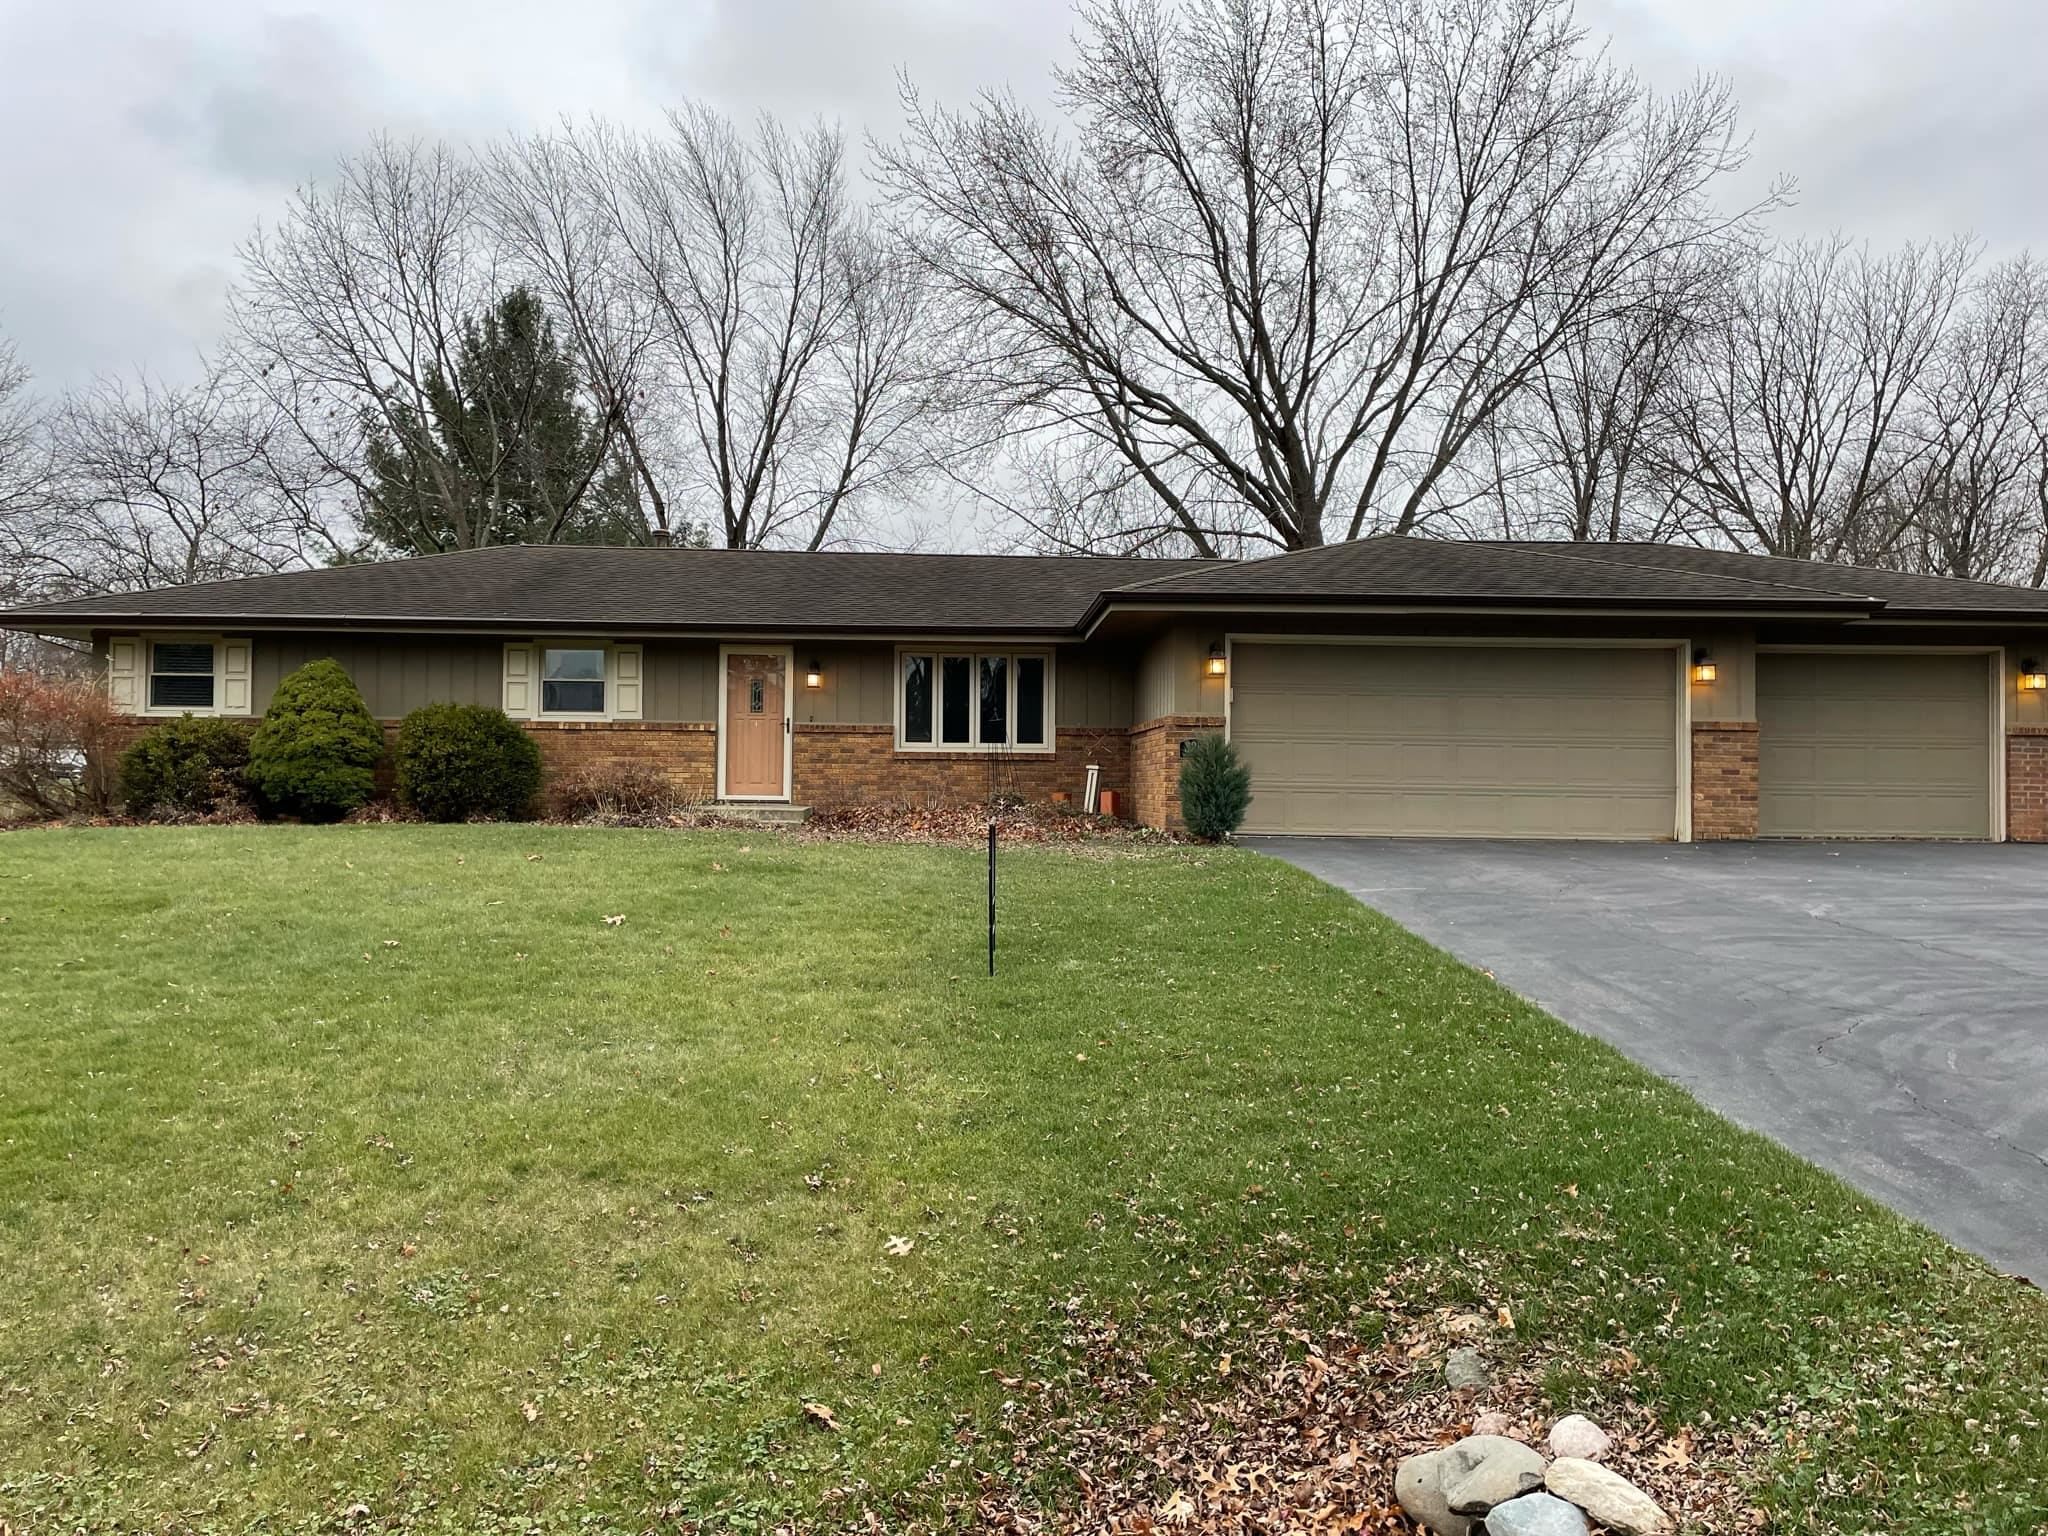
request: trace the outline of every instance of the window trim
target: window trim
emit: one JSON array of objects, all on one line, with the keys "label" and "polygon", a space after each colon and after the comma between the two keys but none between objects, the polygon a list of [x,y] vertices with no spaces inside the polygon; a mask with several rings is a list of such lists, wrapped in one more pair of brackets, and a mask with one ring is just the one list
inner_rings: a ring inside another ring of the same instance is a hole
[{"label": "window trim", "polygon": [[[109,637],[109,657],[113,639],[133,639],[140,648],[136,677],[137,689],[136,712],[139,718],[173,719],[188,715],[198,718],[242,718],[250,713],[250,709],[230,709],[227,704],[229,678],[227,667],[229,646],[238,644],[250,648],[244,682],[253,688],[253,642],[246,637],[209,631],[150,631]],[[203,709],[191,706],[155,706],[151,701],[155,646],[160,643],[207,644],[212,648],[213,702]]]},{"label": "window trim", "polygon": [[[892,684],[892,727],[894,752],[902,755],[1005,754],[1015,756],[1052,757],[1057,750],[1057,652],[1045,646],[1012,647],[986,644],[900,643],[894,649]],[[1007,659],[1005,717],[1010,732],[1014,735],[1017,719],[1018,660],[1025,658],[1041,659],[1044,663],[1042,741],[1027,745],[1014,742],[984,743],[980,740],[979,676],[981,657],[1000,656]],[[904,659],[907,655],[932,657],[932,742],[905,740]],[[969,657],[970,663],[969,741],[943,742],[944,657]]]},{"label": "window trim", "polygon": [[[535,652],[533,682],[534,690],[532,719],[537,721],[606,722],[613,720],[616,701],[614,645],[609,641],[559,637],[539,637],[532,642]],[[602,658],[602,707],[597,711],[551,711],[546,708],[546,656],[549,650],[580,651],[596,651]]]}]

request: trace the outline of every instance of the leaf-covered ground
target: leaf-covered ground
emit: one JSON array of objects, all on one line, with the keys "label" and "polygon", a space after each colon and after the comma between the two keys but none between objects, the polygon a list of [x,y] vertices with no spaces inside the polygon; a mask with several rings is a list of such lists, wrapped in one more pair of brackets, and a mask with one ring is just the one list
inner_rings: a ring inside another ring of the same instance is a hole
[{"label": "leaf-covered ground", "polygon": [[1775,1530],[2035,1532],[2048,1517],[2048,1306],[1294,870],[1251,855],[1190,849],[1005,849],[1001,974],[983,976],[984,867],[964,849],[781,842],[764,835],[532,828],[221,828],[24,832],[0,836],[0,1508],[17,1530],[585,1532],[1151,1521],[1272,1529],[1306,1524],[1258,1491],[1313,1482],[1320,1522],[1385,1523],[1383,1451],[1449,1431],[1472,1407],[1442,1398],[1434,1350],[1479,1326],[1514,1413],[1603,1413],[1703,1526],[1765,1518]]}]

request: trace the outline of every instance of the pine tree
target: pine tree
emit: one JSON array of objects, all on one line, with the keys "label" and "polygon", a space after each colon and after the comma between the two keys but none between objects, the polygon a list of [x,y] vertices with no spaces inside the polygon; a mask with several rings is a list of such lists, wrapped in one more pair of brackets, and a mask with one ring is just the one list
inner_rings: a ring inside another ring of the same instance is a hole
[{"label": "pine tree", "polygon": [[395,414],[396,427],[374,426],[366,433],[370,481],[363,524],[373,542],[394,551],[423,553],[515,543],[621,543],[632,541],[632,509],[625,471],[610,461],[610,435],[580,402],[575,368],[536,295],[521,286],[465,327],[452,370],[432,372],[424,390],[433,420],[405,410]]}]

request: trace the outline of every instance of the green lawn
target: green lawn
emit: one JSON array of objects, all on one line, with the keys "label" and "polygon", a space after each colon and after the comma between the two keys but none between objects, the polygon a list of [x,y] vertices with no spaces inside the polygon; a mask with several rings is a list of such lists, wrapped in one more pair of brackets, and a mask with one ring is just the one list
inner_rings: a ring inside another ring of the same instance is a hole
[{"label": "green lawn", "polygon": [[[1345,1316],[1397,1265],[1428,1260],[1448,1302],[1512,1311],[1511,1348],[1541,1353],[1575,1407],[1625,1388],[1678,1426],[1744,1437],[1776,1529],[2026,1532],[2048,1520],[2048,1305],[1889,1215],[1297,871],[1241,852],[1006,850],[1002,974],[982,975],[982,863],[970,851],[785,843],[772,837],[521,828],[231,828],[0,835],[0,1511],[22,1531],[616,1531],[762,1528],[787,1515],[901,1524],[940,1513],[974,1475],[1005,1463],[1005,1372],[1048,1358],[1077,1310],[1110,1317],[1150,1354],[1162,1394],[1213,1369],[1198,1323],[1319,1276],[1295,1307]],[[838,1432],[806,1421],[806,1401],[830,1406]],[[1283,1241],[1296,1264],[1247,1262]]]}]

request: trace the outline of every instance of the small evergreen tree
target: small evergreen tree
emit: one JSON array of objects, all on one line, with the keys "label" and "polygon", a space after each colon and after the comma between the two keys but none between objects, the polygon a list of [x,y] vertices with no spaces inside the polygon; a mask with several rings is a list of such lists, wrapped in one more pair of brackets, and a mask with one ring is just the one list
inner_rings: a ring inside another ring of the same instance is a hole
[{"label": "small evergreen tree", "polygon": [[409,713],[400,726],[394,757],[399,798],[432,822],[458,822],[480,817],[513,821],[530,815],[542,778],[540,751],[531,736],[499,709],[486,706],[445,704],[426,706]]},{"label": "small evergreen tree", "polygon": [[1183,820],[1190,835],[1205,841],[1220,841],[1235,832],[1242,822],[1251,800],[1250,777],[1233,744],[1220,735],[1212,734],[1191,739],[1186,749],[1179,772],[1179,796]]},{"label": "small evergreen tree", "polygon": [[300,668],[280,682],[264,719],[251,740],[246,778],[265,808],[311,821],[334,821],[368,801],[374,791],[374,771],[383,749],[383,734],[347,672],[333,659],[318,659]]}]

